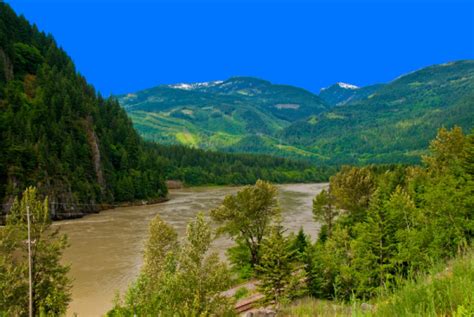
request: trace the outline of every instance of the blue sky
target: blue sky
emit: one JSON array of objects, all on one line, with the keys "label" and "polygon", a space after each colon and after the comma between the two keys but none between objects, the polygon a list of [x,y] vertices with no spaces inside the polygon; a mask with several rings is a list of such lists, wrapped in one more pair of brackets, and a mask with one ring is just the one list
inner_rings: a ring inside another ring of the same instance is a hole
[{"label": "blue sky", "polygon": [[224,0],[220,1],[178,0],[151,1],[139,0],[83,0],[6,0],[18,12],[47,32],[51,33],[73,59],[79,71],[104,95],[126,93],[166,83],[218,80],[240,75],[261,77],[276,83],[293,84],[317,93],[320,88],[339,81],[362,85],[388,81],[403,73],[429,65],[453,60],[474,58],[474,1],[450,0],[391,0],[333,0],[307,1],[301,0]]}]

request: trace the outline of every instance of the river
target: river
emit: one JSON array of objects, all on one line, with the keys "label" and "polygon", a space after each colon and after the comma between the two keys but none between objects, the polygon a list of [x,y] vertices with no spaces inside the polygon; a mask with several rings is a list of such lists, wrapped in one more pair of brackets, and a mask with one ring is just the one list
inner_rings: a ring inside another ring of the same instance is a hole
[{"label": "river", "polygon": [[[174,227],[180,235],[184,234],[187,222],[199,211],[207,212],[221,202],[225,195],[232,194],[238,191],[239,187],[201,187],[169,191],[169,201],[159,204],[118,208],[87,216],[80,219],[56,222],[55,225],[60,226],[62,232],[68,234],[70,246],[64,253],[64,262],[71,265],[70,275],[73,279],[72,300],[68,310],[67,317],[77,313],[79,317],[101,316],[111,308],[114,295],[117,291],[123,292],[138,274],[142,261],[142,248],[147,235],[148,223],[157,214]],[[314,238],[318,231],[318,225],[312,220],[312,198],[327,184],[286,184],[278,186],[284,226],[291,232],[296,232],[301,227]],[[225,249],[233,244],[230,240],[223,237],[214,241],[213,248],[223,256]]]}]

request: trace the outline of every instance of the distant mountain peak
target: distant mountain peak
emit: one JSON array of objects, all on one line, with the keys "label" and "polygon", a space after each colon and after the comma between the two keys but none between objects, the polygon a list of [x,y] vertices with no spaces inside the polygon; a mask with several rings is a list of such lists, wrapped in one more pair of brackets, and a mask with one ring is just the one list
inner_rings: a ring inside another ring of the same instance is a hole
[{"label": "distant mountain peak", "polygon": [[320,89],[320,93],[321,92],[329,90],[333,90],[335,89],[338,90],[339,88],[351,90],[361,89],[358,86],[342,82],[338,82],[336,83],[331,85],[331,86],[323,88]]},{"label": "distant mountain peak", "polygon": [[337,82],[339,83],[335,83],[340,87],[346,89],[358,89],[361,88],[355,85],[350,84],[342,82]]},{"label": "distant mountain peak", "polygon": [[192,90],[200,88],[205,88],[215,86],[222,83],[223,81],[218,80],[216,81],[203,82],[187,83],[179,83],[175,84],[167,85],[167,87],[177,89],[188,90]]}]

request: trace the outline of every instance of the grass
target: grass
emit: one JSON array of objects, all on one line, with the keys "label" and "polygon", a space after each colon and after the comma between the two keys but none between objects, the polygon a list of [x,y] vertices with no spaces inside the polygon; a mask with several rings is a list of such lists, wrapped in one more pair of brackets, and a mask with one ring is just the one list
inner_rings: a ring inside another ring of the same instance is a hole
[{"label": "grass", "polygon": [[177,133],[176,134],[176,138],[181,144],[188,145],[195,147],[198,145],[198,137],[188,132],[179,132]]},{"label": "grass", "polygon": [[408,281],[405,285],[388,296],[376,305],[376,311],[368,316],[474,316],[474,254],[469,255],[452,261],[448,267],[441,271],[428,275],[424,280],[416,279]]},{"label": "grass", "polygon": [[237,300],[243,299],[244,298],[248,296],[249,296],[250,292],[246,287],[241,287],[235,292],[234,297]]},{"label": "grass", "polygon": [[325,114],[326,118],[332,120],[345,119],[345,116],[332,112],[329,112]]},{"label": "grass", "polygon": [[346,303],[341,303],[310,298],[306,298],[295,301],[281,312],[281,316],[352,316],[383,317],[446,316],[461,317],[474,316],[474,251],[467,255],[453,260],[446,266],[433,268],[430,274],[406,281],[402,286],[389,293],[375,298],[367,304],[358,302]]},{"label": "grass", "polygon": [[281,316],[301,317],[324,316],[330,317],[343,316],[351,316],[351,307],[347,305],[337,303],[332,301],[322,300],[311,298],[306,298],[300,299],[294,302],[289,306],[284,308],[280,313]]}]

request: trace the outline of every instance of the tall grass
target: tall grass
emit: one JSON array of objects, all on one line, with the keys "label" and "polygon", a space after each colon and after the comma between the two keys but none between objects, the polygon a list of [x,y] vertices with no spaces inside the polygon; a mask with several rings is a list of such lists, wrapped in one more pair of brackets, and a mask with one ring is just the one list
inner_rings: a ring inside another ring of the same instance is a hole
[{"label": "tall grass", "polygon": [[288,306],[281,312],[281,316],[352,316],[385,317],[440,316],[446,316],[461,317],[474,316],[474,251],[465,256],[454,259],[447,265],[433,267],[430,274],[405,281],[402,286],[387,294],[380,295],[367,304],[354,301],[350,303],[340,303],[309,298],[301,299]]},{"label": "tall grass", "polygon": [[469,254],[469,255],[455,259],[444,270],[432,273],[424,278],[412,279],[408,281],[400,288],[396,290],[391,294],[378,300],[376,304],[376,310],[369,316],[474,316],[474,253]]}]

